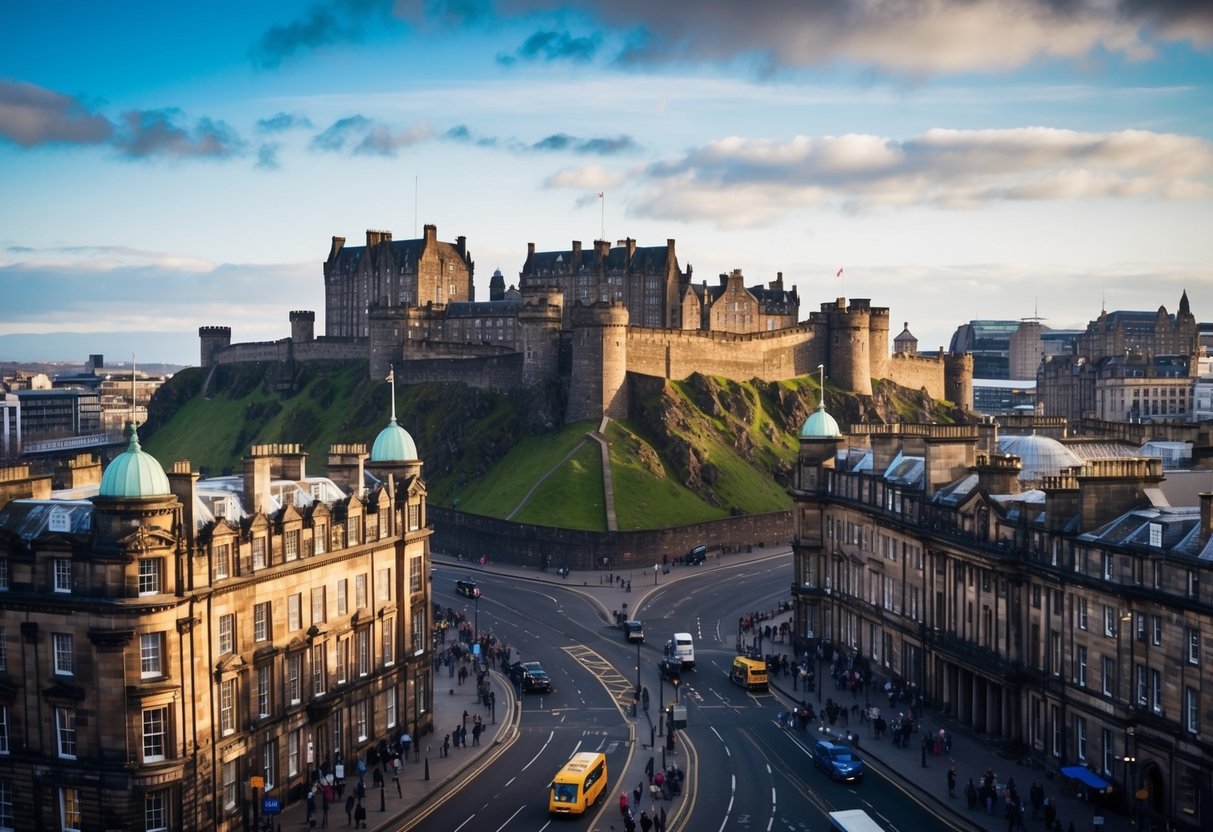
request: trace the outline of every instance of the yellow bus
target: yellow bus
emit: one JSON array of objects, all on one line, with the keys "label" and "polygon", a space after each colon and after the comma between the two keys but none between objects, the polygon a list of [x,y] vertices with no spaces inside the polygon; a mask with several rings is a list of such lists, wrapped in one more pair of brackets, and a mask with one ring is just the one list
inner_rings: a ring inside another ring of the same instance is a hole
[{"label": "yellow bus", "polygon": [[579,752],[572,757],[555,776],[550,786],[549,811],[551,815],[572,814],[580,814],[597,801],[607,784],[607,770],[605,754],[593,752]]},{"label": "yellow bus", "polygon": [[759,689],[766,690],[768,686],[767,666],[763,660],[750,658],[743,656],[739,656],[734,659],[730,674],[731,681],[749,690]]}]

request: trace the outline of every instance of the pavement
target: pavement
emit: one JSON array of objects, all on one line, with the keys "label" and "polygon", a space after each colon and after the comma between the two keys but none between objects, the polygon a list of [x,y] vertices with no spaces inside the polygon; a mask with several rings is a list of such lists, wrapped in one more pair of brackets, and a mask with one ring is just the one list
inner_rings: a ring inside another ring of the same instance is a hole
[{"label": "pavement", "polygon": [[[873,766],[878,766],[920,802],[957,829],[1008,832],[1000,807],[993,813],[967,808],[962,788],[971,776],[977,784],[987,770],[993,770],[1000,785],[1013,778],[1024,801],[1032,781],[1039,782],[1056,807],[1062,830],[1080,832],[1127,832],[1135,828],[1128,817],[1113,811],[1095,811],[1090,803],[1062,793],[1060,780],[998,755],[994,742],[927,708],[919,724],[934,736],[941,727],[953,736],[950,754],[927,756],[923,767],[919,733],[913,734],[906,748],[895,747],[889,738],[875,739],[870,725],[853,716],[848,729],[859,736],[858,752]],[[489,675],[496,697],[496,723],[477,701],[473,684],[436,674],[433,701],[435,734],[427,735],[400,772],[400,797],[389,773],[381,797],[367,773],[367,829],[397,829],[405,815],[426,805],[443,787],[491,762],[517,738],[521,709],[511,684],[496,670]],[[614,611],[634,610],[642,606],[650,593],[680,578],[785,554],[787,549],[761,549],[727,554],[712,553],[702,566],[672,566],[668,574],[640,568],[608,574],[598,571],[543,572],[529,567],[489,562],[482,566],[439,554],[433,555],[434,566],[441,571],[481,572],[567,587],[580,593],[599,607],[604,623],[614,623]],[[594,828],[620,827],[611,797],[625,786],[647,780],[644,769],[651,755],[660,758],[663,742],[650,747],[652,712],[626,713],[632,724],[633,745],[623,772],[612,773],[613,791],[605,795],[607,810]],[[693,746],[680,740],[677,752],[665,757],[685,770],[687,787],[681,795],[662,803],[667,812],[667,830],[678,832],[685,827],[686,798],[694,789],[695,752]],[[480,713],[486,727],[479,746],[451,748],[448,757],[441,756],[441,736],[462,720],[463,712]],[[304,800],[286,807],[275,828],[279,830],[308,828]],[[799,702],[805,693],[793,689],[791,675],[771,678],[772,690],[789,702]],[[845,690],[835,691],[827,674],[821,696],[848,705],[865,703]],[[790,644],[763,639],[762,654],[786,654],[794,665]],[[328,816],[328,827],[346,828],[344,805],[333,805]],[[945,772],[953,760],[958,772],[955,798],[948,797]],[[873,679],[873,701],[887,713],[887,701],[876,693],[884,679]],[[791,614],[772,611],[762,625],[783,623]],[[1044,821],[1024,817],[1025,830],[1044,829]],[[826,735],[832,730],[812,725],[808,732]],[[840,724],[832,729],[835,736],[846,732]],[[319,808],[315,814],[316,828],[322,828]],[[807,697],[816,710],[818,693]],[[647,809],[651,801],[646,795],[641,805]],[[355,781],[347,778],[347,791]]]}]

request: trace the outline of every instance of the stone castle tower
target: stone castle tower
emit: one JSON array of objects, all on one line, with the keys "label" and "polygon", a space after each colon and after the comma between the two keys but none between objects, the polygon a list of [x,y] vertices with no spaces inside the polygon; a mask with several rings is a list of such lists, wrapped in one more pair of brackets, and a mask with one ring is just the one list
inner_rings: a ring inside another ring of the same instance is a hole
[{"label": "stone castle tower", "polygon": [[200,342],[200,367],[206,369],[214,365],[214,358],[216,352],[231,345],[231,326],[201,326],[198,331]]},{"label": "stone castle tower", "polygon": [[626,418],[629,406],[626,381],[627,367],[627,332],[630,314],[622,302],[599,302],[590,305],[574,304],[572,312],[572,368],[566,416],[567,422],[603,417]]},{"label": "stone castle tower", "polygon": [[291,340],[297,343],[314,341],[315,311],[295,310],[288,313],[291,327]]}]

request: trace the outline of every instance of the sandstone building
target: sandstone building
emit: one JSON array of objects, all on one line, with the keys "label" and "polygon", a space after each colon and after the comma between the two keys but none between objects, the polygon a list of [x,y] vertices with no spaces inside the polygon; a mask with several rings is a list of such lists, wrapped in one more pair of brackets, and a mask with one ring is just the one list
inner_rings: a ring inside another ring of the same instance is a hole
[{"label": "sandstone building", "polygon": [[70,489],[52,492],[49,481],[22,467],[0,469],[0,828],[50,829],[229,830],[246,829],[257,794],[299,799],[317,769],[332,770],[341,759],[352,763],[381,740],[432,730],[431,611],[426,493],[413,440],[392,418],[369,453],[364,445],[336,445],[328,451],[328,478],[307,475],[306,454],[297,444],[252,446],[241,475],[202,480],[183,460],[166,473],[131,434],[129,449],[106,466],[79,464]]},{"label": "sandstone building", "polygon": [[1170,822],[1179,830],[1205,830],[1213,823],[1213,733],[1213,493],[1201,493],[1197,504],[1170,506],[1160,459],[1100,458],[1041,435],[999,437],[994,422],[977,426],[893,425],[852,426],[847,437],[821,408],[803,426],[793,495],[795,528],[793,600],[795,637],[800,649],[834,651],[871,670],[875,685],[889,679],[1019,756],[1030,755],[1052,770],[1069,765],[1085,766],[1111,785],[1114,807]]}]

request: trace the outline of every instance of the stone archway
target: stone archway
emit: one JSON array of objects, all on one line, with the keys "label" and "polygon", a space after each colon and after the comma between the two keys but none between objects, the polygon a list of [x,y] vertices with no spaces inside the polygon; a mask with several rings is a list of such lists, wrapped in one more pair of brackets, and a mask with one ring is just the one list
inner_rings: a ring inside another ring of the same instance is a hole
[{"label": "stone archway", "polygon": [[1151,763],[1144,767],[1139,778],[1138,787],[1146,791],[1147,795],[1141,803],[1143,809],[1157,816],[1166,816],[1166,804],[1163,774],[1158,765]]}]

